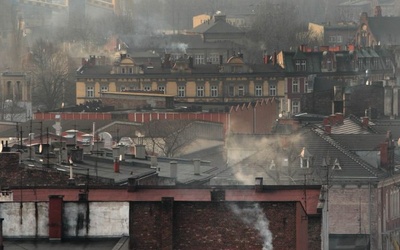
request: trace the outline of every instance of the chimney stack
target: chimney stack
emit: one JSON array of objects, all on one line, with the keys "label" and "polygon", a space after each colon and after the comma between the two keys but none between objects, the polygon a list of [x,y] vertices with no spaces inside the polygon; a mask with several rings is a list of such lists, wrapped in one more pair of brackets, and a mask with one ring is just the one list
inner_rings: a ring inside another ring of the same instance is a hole
[{"label": "chimney stack", "polygon": [[382,17],[382,11],[381,6],[375,6],[374,11],[375,17]]},{"label": "chimney stack", "polygon": [[324,128],[325,134],[331,134],[331,125],[327,124],[328,125],[324,125]]},{"label": "chimney stack", "polygon": [[369,117],[365,116],[362,118],[362,125],[366,127],[370,126],[369,125]]},{"label": "chimney stack", "polygon": [[3,235],[3,222],[4,218],[0,218],[0,250],[3,250],[4,248],[4,247],[3,240],[4,242]]},{"label": "chimney stack", "polygon": [[257,192],[261,192],[263,189],[263,178],[261,177],[256,177],[255,180],[255,191]]},{"label": "chimney stack", "polygon": [[195,159],[193,160],[194,162],[194,175],[200,175],[200,159]]},{"label": "chimney stack", "polygon": [[177,162],[175,161],[171,161],[170,164],[170,176],[171,178],[175,178],[176,180],[177,176]]}]

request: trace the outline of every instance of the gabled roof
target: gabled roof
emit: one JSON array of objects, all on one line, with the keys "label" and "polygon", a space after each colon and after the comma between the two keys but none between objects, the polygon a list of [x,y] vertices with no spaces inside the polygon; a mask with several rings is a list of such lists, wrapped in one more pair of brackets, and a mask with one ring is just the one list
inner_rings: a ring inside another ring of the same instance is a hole
[{"label": "gabled roof", "polygon": [[284,70],[287,72],[296,72],[295,61],[299,59],[304,60],[306,60],[306,64],[307,70],[302,72],[321,72],[321,62],[322,52],[299,52],[301,51],[293,52],[288,52],[282,51],[283,55]]},{"label": "gabled roof", "polygon": [[213,18],[215,19],[211,20],[205,22],[191,30],[191,33],[204,34],[209,34],[222,33],[226,34],[228,33],[243,34],[245,33],[238,28],[226,22],[226,21],[219,18]]},{"label": "gabled roof", "polygon": [[[386,174],[384,170],[375,167],[371,165],[330,136],[325,134],[323,130],[312,126],[307,126],[290,135],[266,137],[253,142],[259,147],[246,148],[246,152],[250,150],[254,153],[250,153],[242,160],[234,164],[230,170],[220,175],[231,176],[235,176],[244,179],[254,179],[254,177],[263,177],[266,184],[302,184],[307,177],[307,184],[324,184],[328,174],[330,181],[342,183],[368,180],[377,181],[379,177]],[[303,152],[308,156],[309,164],[309,168],[301,167],[301,155]],[[245,145],[245,143],[238,143],[238,145]],[[270,167],[272,163],[274,167]]]},{"label": "gabled roof", "polygon": [[393,42],[399,41],[400,35],[400,17],[388,16],[376,16],[372,17],[368,17],[368,24],[369,28],[376,39],[384,44],[393,44]]}]

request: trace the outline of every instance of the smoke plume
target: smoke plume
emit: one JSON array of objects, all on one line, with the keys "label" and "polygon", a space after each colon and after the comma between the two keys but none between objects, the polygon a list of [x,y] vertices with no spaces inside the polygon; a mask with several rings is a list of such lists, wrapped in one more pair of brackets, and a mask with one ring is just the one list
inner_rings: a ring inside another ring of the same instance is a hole
[{"label": "smoke plume", "polygon": [[257,203],[252,207],[241,208],[235,204],[229,205],[234,214],[238,216],[245,224],[252,226],[258,231],[263,241],[263,250],[273,250],[272,239],[272,234],[269,228],[269,222],[264,213]]}]

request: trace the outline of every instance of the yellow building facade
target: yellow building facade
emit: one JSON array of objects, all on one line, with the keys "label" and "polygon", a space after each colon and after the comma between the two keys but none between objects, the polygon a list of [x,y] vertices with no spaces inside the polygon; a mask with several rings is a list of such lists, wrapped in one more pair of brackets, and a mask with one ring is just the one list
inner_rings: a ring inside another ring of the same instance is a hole
[{"label": "yellow building facade", "polygon": [[186,64],[179,63],[179,70],[175,67],[178,63],[170,69],[164,69],[160,71],[147,71],[141,65],[136,65],[134,59],[123,58],[119,64],[115,64],[109,72],[105,71],[101,73],[90,73],[96,66],[91,69],[86,70],[83,68],[77,76],[76,87],[76,104],[82,104],[88,101],[101,99],[101,92],[146,91],[157,91],[169,95],[174,96],[175,101],[191,103],[229,103],[250,102],[269,97],[284,98],[285,94],[285,86],[286,82],[281,73],[262,71],[256,72],[250,67],[244,64],[242,59],[238,57],[234,59],[228,60],[228,63],[221,65],[207,65],[210,70],[191,67],[189,62]]}]

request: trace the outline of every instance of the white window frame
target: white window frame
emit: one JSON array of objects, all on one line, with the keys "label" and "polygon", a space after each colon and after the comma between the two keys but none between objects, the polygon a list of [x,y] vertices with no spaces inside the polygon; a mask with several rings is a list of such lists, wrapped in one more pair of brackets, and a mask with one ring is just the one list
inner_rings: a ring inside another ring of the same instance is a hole
[{"label": "white window frame", "polygon": [[242,97],[245,96],[246,92],[245,94],[245,87],[243,85],[239,85],[241,86],[238,86],[238,96]]},{"label": "white window frame", "polygon": [[307,69],[307,64],[306,60],[301,60],[300,64],[301,62],[301,71],[306,71]]},{"label": "white window frame", "polygon": [[101,86],[100,92],[108,92],[109,91],[109,87],[107,86]]},{"label": "white window frame", "polygon": [[295,78],[293,78],[292,81],[292,93],[299,93],[299,79]]},{"label": "white window frame", "polygon": [[204,86],[197,86],[196,91],[196,97],[204,97]]},{"label": "white window frame", "polygon": [[143,91],[151,91],[151,86],[149,85],[144,85],[143,89],[145,90]]},{"label": "white window frame", "polygon": [[185,90],[185,86],[178,86],[178,97],[185,97],[186,95]]},{"label": "white window frame", "polygon": [[275,84],[271,84],[269,87],[269,95],[272,96],[276,96],[276,85]]},{"label": "white window frame", "polygon": [[308,84],[309,86],[308,81],[306,78],[304,81],[304,93],[308,93]]},{"label": "white window frame", "polygon": [[158,91],[164,92],[162,93],[165,94],[165,86],[158,86]]},{"label": "white window frame", "polygon": [[263,94],[262,85],[256,85],[255,88],[255,96],[262,96]]},{"label": "white window frame", "polygon": [[292,109],[292,114],[295,114],[300,113],[300,102],[297,100],[292,100],[292,104],[291,111]]},{"label": "white window frame", "polygon": [[204,54],[195,54],[194,59],[194,61],[196,65],[203,64],[204,64],[205,61]]},{"label": "white window frame", "polygon": [[94,87],[92,86],[88,86],[86,90],[86,96],[89,97],[94,97]]},{"label": "white window frame", "polygon": [[211,97],[218,97],[218,86],[214,85],[212,85],[211,88]]}]

